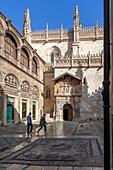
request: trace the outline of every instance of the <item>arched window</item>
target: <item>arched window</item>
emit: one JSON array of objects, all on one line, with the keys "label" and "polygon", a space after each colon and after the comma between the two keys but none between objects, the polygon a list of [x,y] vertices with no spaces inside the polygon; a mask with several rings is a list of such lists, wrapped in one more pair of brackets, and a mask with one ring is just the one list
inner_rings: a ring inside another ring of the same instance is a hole
[{"label": "arched window", "polygon": [[7,33],[5,37],[5,50],[4,48],[5,52],[6,52],[16,59],[17,57],[17,45],[14,39],[11,35]]},{"label": "arched window", "polygon": [[33,58],[32,63],[32,72],[36,74],[37,74],[37,63],[35,59],[36,58]]},{"label": "arched window", "polygon": [[28,68],[29,66],[29,56],[26,50],[27,49],[22,48],[21,55],[21,62],[20,60],[21,64],[22,64]]},{"label": "arched window", "polygon": [[56,48],[54,48],[51,53],[51,59],[50,59],[53,64],[54,62],[54,58],[56,57],[60,57],[60,50]]},{"label": "arched window", "polygon": [[46,86],[45,93],[45,98],[50,98],[50,89],[47,87]]}]

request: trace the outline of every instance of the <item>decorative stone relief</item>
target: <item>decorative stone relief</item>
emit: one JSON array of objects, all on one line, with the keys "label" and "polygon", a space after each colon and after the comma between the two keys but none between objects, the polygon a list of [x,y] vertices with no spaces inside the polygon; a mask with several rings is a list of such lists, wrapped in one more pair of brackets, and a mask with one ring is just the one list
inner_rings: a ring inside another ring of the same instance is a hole
[{"label": "decorative stone relief", "polygon": [[17,79],[14,75],[10,74],[8,74],[5,78],[5,83],[13,86],[17,86],[18,82],[17,84]]},{"label": "decorative stone relief", "polygon": [[39,94],[37,86],[33,86],[32,90],[32,94],[38,96]]},{"label": "decorative stone relief", "polygon": [[78,90],[76,87],[72,87],[72,86],[65,83],[64,86],[60,86],[57,90],[57,94],[64,95],[75,95],[80,92]]},{"label": "decorative stone relief", "polygon": [[29,92],[30,87],[28,82],[27,81],[23,81],[21,85],[21,90],[24,91]]}]

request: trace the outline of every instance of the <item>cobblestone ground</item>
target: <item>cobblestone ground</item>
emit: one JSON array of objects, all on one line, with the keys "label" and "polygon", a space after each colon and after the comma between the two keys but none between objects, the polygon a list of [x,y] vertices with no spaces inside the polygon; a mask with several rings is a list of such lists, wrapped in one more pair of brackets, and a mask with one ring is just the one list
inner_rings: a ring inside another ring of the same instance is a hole
[{"label": "cobblestone ground", "polygon": [[58,170],[104,170],[103,165],[103,121],[97,121],[84,123],[80,123],[67,121],[68,122],[52,122],[47,125],[48,134],[45,137],[43,129],[37,137],[36,133],[38,126],[36,122],[34,125],[34,132],[31,138],[28,139],[26,135],[26,125],[24,124],[15,125],[11,125],[7,127],[0,127],[0,170]]}]

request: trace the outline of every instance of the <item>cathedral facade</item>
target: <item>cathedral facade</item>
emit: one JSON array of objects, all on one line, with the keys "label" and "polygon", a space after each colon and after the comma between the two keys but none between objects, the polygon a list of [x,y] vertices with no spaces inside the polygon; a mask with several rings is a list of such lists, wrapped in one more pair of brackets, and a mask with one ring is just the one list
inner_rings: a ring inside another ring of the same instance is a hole
[{"label": "cathedral facade", "polygon": [[87,28],[82,27],[82,25],[79,21],[79,17],[78,6],[76,5],[74,16],[73,29],[64,29],[62,23],[60,28],[55,30],[48,30],[48,24],[46,24],[46,30],[32,31],[30,23],[30,16],[28,8],[24,16],[23,31],[23,35],[21,35],[11,23],[12,22],[1,13],[0,14],[0,102],[0,118],[2,123],[5,124],[13,122],[15,123],[24,120],[28,112],[32,112],[34,120],[38,120],[43,113],[46,113],[48,121],[50,120],[63,121],[71,121],[81,119],[88,119],[90,118],[95,119],[102,118],[102,114],[103,110],[102,93],[103,71],[103,28],[98,26],[98,21],[95,27]]}]

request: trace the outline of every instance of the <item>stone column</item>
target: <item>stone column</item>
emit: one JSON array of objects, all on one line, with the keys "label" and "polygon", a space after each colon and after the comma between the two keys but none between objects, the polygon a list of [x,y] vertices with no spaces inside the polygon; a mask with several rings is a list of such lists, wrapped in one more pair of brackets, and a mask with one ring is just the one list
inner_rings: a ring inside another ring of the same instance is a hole
[{"label": "stone column", "polygon": [[19,96],[15,97],[14,106],[14,123],[18,123],[20,120],[20,114],[18,109],[19,101],[19,97],[17,97]]}]

